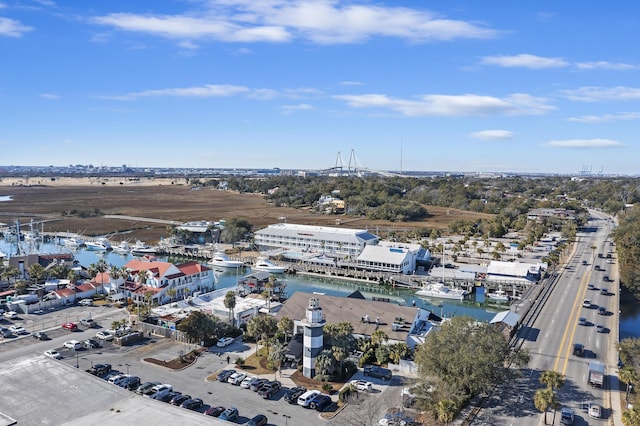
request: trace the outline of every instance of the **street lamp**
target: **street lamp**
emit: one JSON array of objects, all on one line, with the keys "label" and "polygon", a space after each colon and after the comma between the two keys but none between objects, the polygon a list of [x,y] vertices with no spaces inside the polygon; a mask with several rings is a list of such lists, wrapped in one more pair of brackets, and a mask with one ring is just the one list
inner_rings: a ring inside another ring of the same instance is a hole
[{"label": "street lamp", "polygon": [[291,417],[291,416],[284,414],[282,414],[285,419],[285,426],[289,425],[288,424],[288,419],[292,418]]},{"label": "street lamp", "polygon": [[76,368],[79,368],[79,352],[78,350],[74,348],[74,350],[76,357]]},{"label": "street lamp", "polygon": [[129,370],[130,364],[126,363],[124,364],[126,367],[126,373],[128,377],[129,374]]}]

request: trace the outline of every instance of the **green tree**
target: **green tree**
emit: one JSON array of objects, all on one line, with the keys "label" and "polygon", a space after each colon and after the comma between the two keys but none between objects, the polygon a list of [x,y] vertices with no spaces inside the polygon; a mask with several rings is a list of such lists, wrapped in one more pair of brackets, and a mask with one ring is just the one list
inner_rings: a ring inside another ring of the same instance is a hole
[{"label": "green tree", "polygon": [[[261,343],[267,347],[267,353],[269,353],[269,347],[270,339],[274,336],[277,331],[277,323],[274,317],[263,315],[259,315],[252,318],[247,324],[247,334],[253,337],[257,342]],[[257,351],[257,344],[256,346],[256,353]]]},{"label": "green tree", "polygon": [[540,377],[539,381],[554,391],[560,388],[564,385],[564,379],[565,381],[564,375],[555,371],[551,370],[547,370],[542,373]]},{"label": "green tree", "polygon": [[188,317],[181,321],[177,328],[185,333],[190,342],[199,343],[204,342],[207,347],[220,337],[221,325],[217,317],[205,314],[199,311],[193,311]]},{"label": "green tree", "polygon": [[276,341],[271,348],[271,351],[269,352],[268,359],[277,370],[279,370],[283,362],[284,362],[287,351],[287,347],[279,341]]},{"label": "green tree", "polygon": [[314,362],[314,366],[317,372],[319,372],[321,376],[326,377],[331,370],[333,366],[334,362],[333,353],[329,350],[325,349],[316,357]]},{"label": "green tree", "polygon": [[287,342],[287,337],[293,333],[294,324],[293,320],[285,316],[278,321],[277,327],[279,332],[280,332],[284,335],[285,343]]},{"label": "green tree", "polygon": [[540,411],[544,414],[544,424],[547,425],[547,412],[549,408],[553,407],[556,400],[556,396],[554,391],[549,388],[543,388],[536,391],[534,395],[534,406]]},{"label": "green tree", "polygon": [[619,370],[619,376],[622,381],[626,383],[626,389],[625,400],[628,401],[630,391],[633,385],[637,384],[638,378],[635,368],[629,366],[625,366]]},{"label": "green tree", "polygon": [[44,268],[38,263],[34,263],[29,267],[28,271],[30,279],[32,280],[34,284],[36,284],[42,281],[46,275],[46,272]]},{"label": "green tree", "polygon": [[388,336],[383,330],[379,329],[376,329],[371,335],[371,341],[374,345],[378,346],[384,344],[389,340]]},{"label": "green tree", "polygon": [[636,426],[640,425],[640,408],[635,407],[630,409],[625,410],[622,414],[622,421],[625,426]]},{"label": "green tree", "polygon": [[436,409],[436,413],[437,419],[446,425],[448,425],[452,423],[459,408],[457,402],[451,399],[443,399],[437,402]]},{"label": "green tree", "polygon": [[236,304],[236,293],[233,291],[228,291],[225,295],[224,301],[224,305],[229,311],[229,320],[235,323],[234,316],[234,311]]}]

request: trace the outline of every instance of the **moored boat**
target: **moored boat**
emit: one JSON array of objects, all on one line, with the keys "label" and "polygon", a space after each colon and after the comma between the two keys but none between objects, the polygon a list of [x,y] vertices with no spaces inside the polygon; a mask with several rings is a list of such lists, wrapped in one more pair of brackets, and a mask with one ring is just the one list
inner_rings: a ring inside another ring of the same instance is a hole
[{"label": "moored boat", "polygon": [[264,271],[272,273],[284,273],[287,267],[277,265],[266,258],[261,257],[256,260],[255,266],[254,264],[250,269],[255,270]]},{"label": "moored boat", "polygon": [[113,247],[113,251],[120,254],[127,254],[131,251],[131,247],[127,241],[121,241],[119,244]]},{"label": "moored boat", "polygon": [[501,290],[496,290],[495,292],[487,293],[486,292],[486,296],[492,300],[501,302],[505,302],[509,301],[510,297],[509,296],[505,291]]},{"label": "moored boat", "polygon": [[106,238],[102,237],[92,241],[86,241],[85,244],[87,248],[87,250],[94,251],[107,251],[112,250],[112,247],[110,243]]},{"label": "moored boat", "polygon": [[420,290],[415,293],[417,296],[439,298],[446,299],[463,300],[468,293],[467,291],[462,289],[456,288],[451,288],[441,283],[432,283],[426,285]]},{"label": "moored boat", "polygon": [[212,257],[208,262],[209,265],[214,267],[230,269],[234,269],[242,267],[244,264],[244,262],[236,260],[233,260],[223,252],[219,250],[217,250]]}]

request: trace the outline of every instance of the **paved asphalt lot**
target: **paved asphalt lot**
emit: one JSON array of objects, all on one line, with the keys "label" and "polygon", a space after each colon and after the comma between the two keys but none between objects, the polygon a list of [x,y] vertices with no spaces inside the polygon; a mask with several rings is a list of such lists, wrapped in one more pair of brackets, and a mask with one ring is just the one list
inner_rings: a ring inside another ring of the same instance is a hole
[{"label": "paved asphalt lot", "polygon": [[[270,425],[305,425],[350,424],[349,419],[365,406],[350,406],[331,420],[324,420],[318,412],[287,403],[283,398],[285,391],[294,384],[287,376],[288,370],[279,378],[284,388],[269,400],[264,400],[252,391],[228,384],[205,379],[227,367],[227,354],[231,359],[231,364],[239,356],[246,357],[256,349],[238,340],[222,350],[215,348],[201,356],[194,365],[179,371],[169,369],[143,361],[144,357],[169,360],[191,350],[192,346],[160,338],[147,338],[138,345],[123,348],[106,341],[102,348],[75,351],[63,348],[64,341],[72,339],[81,341],[94,336],[99,329],[82,329],[77,332],[69,332],[58,327],[64,321],[85,317],[91,312],[93,318],[105,328],[109,328],[112,321],[122,318],[126,313],[121,310],[97,307],[72,307],[64,310],[21,318],[13,322],[25,327],[27,331],[46,330],[52,340],[38,341],[27,335],[17,338],[0,340],[0,375],[4,384],[11,376],[10,369],[17,364],[23,366],[32,362],[42,367],[29,367],[21,370],[24,375],[32,368],[45,372],[57,372],[47,380],[41,381],[35,386],[42,387],[38,400],[41,407],[56,407],[63,401],[56,384],[62,374],[66,380],[72,376],[79,386],[91,385],[100,389],[99,393],[107,405],[100,406],[90,394],[74,395],[76,404],[82,405],[82,397],[91,398],[91,404],[87,404],[87,410],[102,414],[101,423],[108,424],[103,422],[107,406],[112,400],[105,395],[116,394],[128,404],[136,406],[144,405],[151,406],[152,416],[188,416],[184,409],[146,399],[119,388],[84,372],[96,363],[110,363],[116,370],[139,376],[143,381],[155,381],[171,384],[175,390],[204,400],[205,406],[197,412],[202,413],[210,406],[234,406],[239,409],[240,417],[235,423],[242,424],[260,412],[268,417]],[[366,404],[380,411],[398,397],[401,379],[395,377],[391,384],[373,381],[376,391],[366,397],[379,402]],[[42,355],[45,350],[56,348],[64,356],[61,361],[50,360]],[[13,383],[28,400],[29,394],[17,383]],[[67,364],[61,369],[49,367],[53,364]],[[203,418],[215,423],[212,419],[200,414]],[[91,414],[81,410],[83,417]],[[335,404],[326,411],[336,410]],[[361,378],[361,372],[353,378]],[[43,391],[50,386],[50,392]],[[58,414],[64,418],[64,411]]]}]

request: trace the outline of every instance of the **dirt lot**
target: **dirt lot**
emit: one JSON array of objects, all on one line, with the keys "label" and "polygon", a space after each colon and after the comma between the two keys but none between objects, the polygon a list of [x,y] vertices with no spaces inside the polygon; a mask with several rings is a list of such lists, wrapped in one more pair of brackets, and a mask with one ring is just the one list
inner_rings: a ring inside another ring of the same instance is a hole
[{"label": "dirt lot", "polygon": [[[126,181],[89,179],[30,179],[0,179],[0,196],[11,196],[11,201],[0,201],[0,223],[13,224],[18,217],[22,224],[28,224],[32,218],[44,232],[75,232],[90,236],[132,231],[127,234],[127,239],[139,239],[152,243],[167,235],[167,225],[134,220],[106,218],[102,215],[118,215],[169,220],[179,222],[202,220],[215,221],[234,217],[246,219],[257,229],[279,222],[284,218],[290,223],[330,226],[340,225],[351,228],[368,229],[380,235],[387,231],[400,231],[417,228],[446,228],[451,222],[461,219],[474,219],[491,216],[430,206],[426,206],[432,217],[419,222],[399,223],[373,221],[345,216],[320,215],[310,211],[268,206],[262,194],[241,194],[211,189],[194,190],[184,182],[159,179],[131,183]],[[89,216],[95,212],[100,212],[95,216]]]}]

